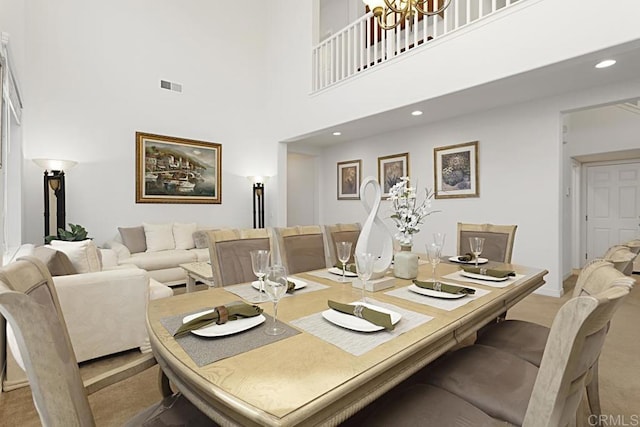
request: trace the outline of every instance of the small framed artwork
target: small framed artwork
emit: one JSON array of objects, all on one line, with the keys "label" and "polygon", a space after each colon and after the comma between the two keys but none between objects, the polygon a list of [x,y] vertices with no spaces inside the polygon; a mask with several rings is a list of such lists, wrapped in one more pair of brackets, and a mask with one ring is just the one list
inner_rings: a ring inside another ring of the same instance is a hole
[{"label": "small framed artwork", "polygon": [[378,181],[382,188],[382,198],[388,198],[390,189],[399,181],[401,177],[409,176],[409,153],[402,153],[393,155],[381,157],[378,158]]},{"label": "small framed artwork", "polygon": [[188,139],[136,132],[136,203],[221,204],[221,144],[192,140]]},{"label": "small framed artwork", "polygon": [[350,160],[352,161],[337,162],[337,200],[355,200],[360,199],[361,167],[361,160]]},{"label": "small framed artwork", "polygon": [[479,197],[478,165],[478,141],[474,141],[450,146],[438,147],[434,149],[434,169],[435,199],[454,198]]}]

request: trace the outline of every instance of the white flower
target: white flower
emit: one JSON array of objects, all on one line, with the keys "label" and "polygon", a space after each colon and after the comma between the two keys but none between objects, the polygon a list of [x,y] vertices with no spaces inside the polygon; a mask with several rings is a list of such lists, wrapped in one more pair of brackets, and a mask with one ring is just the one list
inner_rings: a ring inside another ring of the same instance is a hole
[{"label": "white flower", "polygon": [[387,200],[392,201],[393,211],[391,217],[399,231],[395,236],[402,246],[411,244],[412,239],[412,235],[420,231],[420,225],[427,216],[438,211],[430,211],[433,194],[429,189],[425,189],[425,199],[421,204],[417,205],[416,187],[409,186],[410,177],[401,177],[399,181],[390,189]]}]

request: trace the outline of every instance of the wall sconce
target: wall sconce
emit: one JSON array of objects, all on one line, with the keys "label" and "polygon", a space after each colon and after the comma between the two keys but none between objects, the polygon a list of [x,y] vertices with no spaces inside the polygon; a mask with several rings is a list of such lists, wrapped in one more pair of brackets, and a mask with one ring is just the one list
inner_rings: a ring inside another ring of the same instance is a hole
[{"label": "wall sconce", "polygon": [[[65,177],[64,170],[68,170],[77,164],[77,162],[68,160],[44,159],[32,159],[36,164],[44,169],[44,236],[45,238],[51,234],[51,227],[55,230],[55,235],[58,235],[58,228],[66,229],[65,188]],[[51,208],[53,204],[55,207],[55,215],[51,215]]]},{"label": "wall sconce", "polygon": [[253,228],[264,228],[264,184],[269,178],[265,176],[246,176],[253,184]]}]

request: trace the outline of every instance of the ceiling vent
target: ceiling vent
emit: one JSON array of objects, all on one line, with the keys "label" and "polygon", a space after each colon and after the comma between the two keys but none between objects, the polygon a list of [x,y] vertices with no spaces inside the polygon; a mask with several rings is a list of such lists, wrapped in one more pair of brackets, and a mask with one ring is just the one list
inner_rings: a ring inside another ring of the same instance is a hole
[{"label": "ceiling vent", "polygon": [[165,89],[181,93],[182,91],[182,85],[178,83],[168,81],[164,80],[160,80],[160,88]]}]

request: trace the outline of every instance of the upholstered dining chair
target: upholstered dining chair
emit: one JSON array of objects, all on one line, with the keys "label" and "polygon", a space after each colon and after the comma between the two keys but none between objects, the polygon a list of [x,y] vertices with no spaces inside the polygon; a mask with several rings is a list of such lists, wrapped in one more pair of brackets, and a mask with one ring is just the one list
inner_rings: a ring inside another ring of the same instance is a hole
[{"label": "upholstered dining chair", "polygon": [[346,224],[340,224],[325,225],[323,228],[328,249],[329,262],[332,267],[338,263],[336,243],[345,241],[352,243],[352,248],[350,262],[354,262],[353,255],[360,234],[361,226],[359,223]]},{"label": "upholstered dining chair", "polygon": [[530,427],[573,425],[584,391],[584,384],[590,368],[599,356],[604,341],[607,324],[629,291],[628,287],[614,286],[596,295],[573,298],[563,305],[555,317],[540,368],[510,353],[485,345],[471,345],[455,351],[429,366],[427,375],[411,385],[401,386],[376,401],[363,425],[383,426],[387,425],[402,426],[478,426],[511,425]]},{"label": "upholstered dining chair", "polygon": [[471,252],[469,241],[469,237],[481,237],[485,239],[484,245],[481,257],[494,261],[507,263],[511,262],[515,236],[517,225],[472,224],[458,222],[457,227],[457,250],[459,255]]},{"label": "upholstered dining chair", "polygon": [[[8,344],[12,351],[17,347],[18,362],[26,371],[30,383],[33,400],[43,426],[57,427],[78,426],[96,426],[87,395],[88,391],[84,387],[51,275],[43,263],[34,257],[24,257],[0,269],[0,313],[5,317],[15,336],[15,342]],[[209,426],[216,425],[179,393],[175,393],[139,413],[127,422],[126,426],[164,426],[168,425]]]},{"label": "upholstered dining chair", "polygon": [[[515,319],[511,319],[494,324],[482,329],[475,343],[501,349],[517,356],[536,366],[540,366],[545,347],[548,340],[550,329],[545,326],[531,322]],[[598,294],[613,286],[619,286],[629,288],[633,285],[634,279],[622,276],[612,263],[599,259],[590,262],[583,268],[578,277],[574,288],[572,297]],[[593,414],[599,415],[601,411],[599,393],[599,384],[598,361],[592,367],[591,375],[586,384],[587,388],[587,397],[590,409]]]},{"label": "upholstered dining chair", "polygon": [[277,241],[282,264],[286,267],[289,274],[293,274],[327,267],[327,261],[325,253],[325,243],[323,230],[320,226],[314,225],[298,226],[279,228],[274,228],[274,234]]},{"label": "upholstered dining chair", "polygon": [[612,262],[617,269],[622,272],[626,275],[632,274],[633,270],[633,263],[638,254],[631,250],[629,246],[625,245],[614,245],[607,250],[603,257],[607,261]]},{"label": "upholstered dining chair", "polygon": [[252,266],[250,252],[254,250],[270,250],[273,258],[274,245],[270,229],[221,229],[208,231],[210,260],[214,277],[214,285],[219,286],[225,286],[239,283],[250,282],[256,279]]}]

